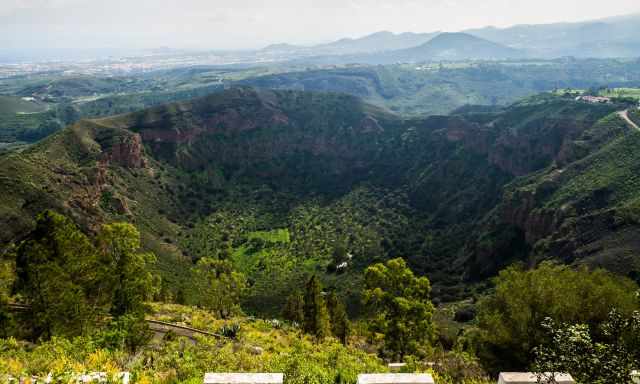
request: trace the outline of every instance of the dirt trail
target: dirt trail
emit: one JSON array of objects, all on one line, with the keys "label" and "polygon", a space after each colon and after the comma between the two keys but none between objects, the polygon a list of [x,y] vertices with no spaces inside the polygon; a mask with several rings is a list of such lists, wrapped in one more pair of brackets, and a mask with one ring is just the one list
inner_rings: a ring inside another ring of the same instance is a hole
[{"label": "dirt trail", "polygon": [[[215,333],[184,326],[151,319],[145,319],[151,330],[155,332],[164,334],[171,331],[178,335],[193,338],[195,334],[211,336],[218,338],[225,338],[225,336]],[[10,311],[19,312],[26,312],[30,310],[30,306],[21,304],[9,303],[7,306]]]},{"label": "dirt trail", "polygon": [[623,119],[633,128],[638,131],[640,131],[640,127],[634,122],[630,119],[628,114],[629,110],[626,110],[618,112],[618,115]]}]

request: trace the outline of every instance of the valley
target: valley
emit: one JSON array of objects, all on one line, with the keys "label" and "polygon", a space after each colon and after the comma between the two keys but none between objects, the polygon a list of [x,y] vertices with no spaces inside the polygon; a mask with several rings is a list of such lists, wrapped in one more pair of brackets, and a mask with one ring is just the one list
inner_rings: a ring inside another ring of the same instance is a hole
[{"label": "valley", "polygon": [[[626,173],[589,184],[574,184],[573,178],[585,177],[584,160],[604,156],[597,166],[616,167],[622,172],[633,172],[632,159],[609,159],[605,153],[633,146],[636,133],[613,105],[593,105],[550,95],[534,96],[500,111],[464,110],[450,116],[404,119],[349,96],[291,91],[273,91],[238,88],[198,99],[111,118],[82,121],[21,152],[4,155],[3,168],[2,241],[11,242],[30,229],[30,218],[52,203],[81,220],[89,231],[100,223],[118,218],[137,223],[150,250],[168,256],[160,262],[177,263],[186,271],[190,260],[195,260],[228,241],[232,261],[257,284],[272,283],[273,275],[264,275],[265,262],[278,264],[283,289],[317,268],[333,283],[352,290],[357,308],[357,276],[368,261],[403,256],[415,270],[428,275],[435,285],[435,296],[445,300],[459,299],[472,292],[464,281],[489,276],[515,260],[528,261],[566,219],[592,215],[590,203],[604,214],[628,217],[619,224],[632,230],[635,225],[632,198],[636,185],[624,180]],[[563,248],[562,258],[582,262],[579,250],[586,246],[595,258],[606,227],[582,245],[582,229],[576,228],[570,241],[577,249]],[[565,216],[546,217],[546,198],[564,206]],[[280,307],[283,296],[272,291],[273,297],[250,299],[261,303],[277,301],[257,311]],[[474,234],[468,243],[450,243],[463,232]],[[635,275],[639,270],[635,261],[625,264],[624,274]],[[220,241],[208,233],[210,226],[224,232]],[[281,230],[286,237],[263,237],[256,249],[255,240]],[[336,274],[330,270],[346,261],[347,267]],[[623,250],[635,250],[632,236]],[[566,194],[567,187],[581,190]],[[623,181],[625,188],[613,187]]]},{"label": "valley", "polygon": [[[268,319],[286,314],[293,296],[310,276],[316,276],[328,292],[334,292],[359,327],[364,327],[370,311],[361,298],[369,285],[365,277],[370,264],[401,257],[416,274],[429,277],[441,344],[455,343],[455,333],[474,331],[487,314],[472,323],[454,321],[463,311],[486,311],[483,298],[491,289],[486,280],[513,264],[537,264],[552,260],[577,267],[605,268],[625,277],[619,284],[635,284],[640,275],[637,199],[636,169],[640,134],[625,118],[626,104],[593,104],[550,93],[531,96],[504,108],[466,107],[449,116],[401,117],[349,95],[239,87],[191,100],[163,105],[132,113],[78,122],[22,150],[5,153],[0,158],[0,231],[5,261],[13,245],[30,239],[38,233],[36,215],[48,208],[64,214],[90,236],[99,236],[109,222],[130,222],[140,231],[140,249],[155,254],[153,300],[207,308],[210,312],[193,319],[196,328],[220,333],[201,317],[222,318],[231,329],[241,323],[243,349],[271,350],[271,337],[299,338],[295,323],[259,337],[251,328],[266,332],[262,324],[240,317],[241,313]],[[145,364],[133,354],[127,366],[144,376],[164,367]],[[210,342],[197,336],[195,346],[181,353],[200,355],[199,365],[211,360],[202,351]],[[367,333],[354,330],[351,341],[366,348],[384,348],[380,343],[362,339]],[[485,372],[477,360],[471,359],[468,374],[478,378]],[[482,350],[484,368],[503,367],[508,358],[497,364]],[[157,348],[176,348],[172,335]],[[209,270],[219,283],[205,289]],[[448,352],[440,357],[445,365],[458,358]],[[218,295],[230,295],[227,302],[211,301]],[[231,286],[241,287],[233,294],[223,292]],[[264,358],[278,358],[280,352],[269,352]],[[192,377],[181,367],[177,377]],[[456,372],[437,370],[445,376]]]},{"label": "valley", "polygon": [[[443,384],[487,384],[517,376],[550,384],[546,376],[557,372],[579,384],[632,384],[640,360],[640,16],[615,1],[568,6],[561,2],[505,6],[504,2],[433,4],[417,2],[380,3],[367,0],[319,4],[244,1],[213,4],[193,0],[172,4],[73,1],[9,4],[0,13],[0,142],[0,383],[127,382],[149,384],[196,384],[222,373],[273,373],[287,384],[362,384],[360,374],[408,373]],[[608,17],[617,8],[627,14]]]}]

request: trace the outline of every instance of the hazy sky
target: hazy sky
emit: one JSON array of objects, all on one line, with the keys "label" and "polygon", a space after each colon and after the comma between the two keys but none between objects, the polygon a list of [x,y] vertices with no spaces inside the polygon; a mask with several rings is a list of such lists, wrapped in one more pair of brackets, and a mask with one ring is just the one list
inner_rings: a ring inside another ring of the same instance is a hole
[{"label": "hazy sky", "polygon": [[36,0],[0,0],[0,48],[11,49],[24,47],[43,48],[142,48],[166,46],[178,48],[215,48],[224,49],[255,48],[274,43],[285,42],[297,44],[309,44],[328,41],[343,37],[357,37],[380,30],[425,32],[436,31],[453,31],[490,25],[503,27],[515,24],[533,24],[563,21],[577,21],[640,12],[640,0],[395,0],[391,1],[373,0]]}]

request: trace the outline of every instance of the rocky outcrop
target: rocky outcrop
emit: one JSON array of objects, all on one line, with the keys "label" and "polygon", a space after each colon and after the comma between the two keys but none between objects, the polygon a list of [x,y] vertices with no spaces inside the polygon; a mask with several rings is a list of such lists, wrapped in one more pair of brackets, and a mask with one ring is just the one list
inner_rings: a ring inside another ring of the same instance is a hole
[{"label": "rocky outcrop", "polygon": [[504,199],[499,208],[501,222],[509,224],[522,230],[525,234],[525,238],[528,244],[533,245],[539,240],[548,236],[556,231],[564,220],[565,216],[563,210],[548,210],[538,205],[542,197],[551,186],[546,185],[535,191],[527,190],[516,190]]},{"label": "rocky outcrop", "polygon": [[110,147],[103,149],[103,160],[104,162],[116,164],[125,168],[132,169],[143,168],[147,166],[147,162],[143,154],[143,148],[141,136],[138,134],[128,134],[114,137]]}]

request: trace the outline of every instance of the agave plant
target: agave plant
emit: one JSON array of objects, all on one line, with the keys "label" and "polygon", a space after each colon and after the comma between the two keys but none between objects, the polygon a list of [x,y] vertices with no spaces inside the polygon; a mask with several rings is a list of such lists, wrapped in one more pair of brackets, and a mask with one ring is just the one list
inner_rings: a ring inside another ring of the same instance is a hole
[{"label": "agave plant", "polygon": [[218,332],[219,333],[225,337],[232,339],[237,339],[239,332],[240,334],[241,327],[238,323],[235,323],[231,324],[226,324],[221,327]]}]

